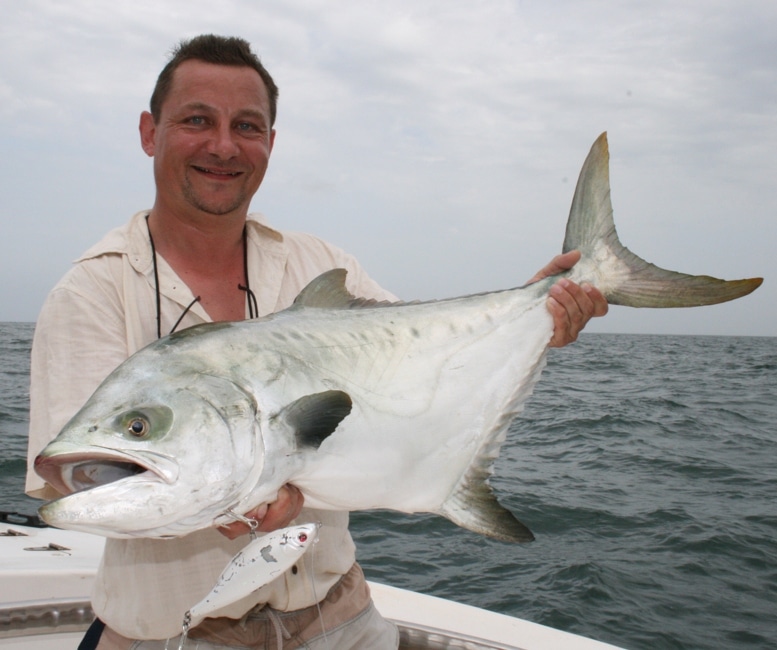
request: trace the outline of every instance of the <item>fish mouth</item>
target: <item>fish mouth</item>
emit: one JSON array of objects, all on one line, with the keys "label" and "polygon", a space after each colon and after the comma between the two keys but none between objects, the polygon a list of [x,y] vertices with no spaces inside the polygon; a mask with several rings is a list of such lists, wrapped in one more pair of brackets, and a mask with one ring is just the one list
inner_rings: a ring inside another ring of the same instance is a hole
[{"label": "fish mouth", "polygon": [[68,495],[123,481],[136,480],[174,483],[178,476],[178,465],[171,458],[152,452],[129,452],[99,449],[88,451],[64,452],[49,456],[41,454],[35,460],[35,471],[61,494]]}]

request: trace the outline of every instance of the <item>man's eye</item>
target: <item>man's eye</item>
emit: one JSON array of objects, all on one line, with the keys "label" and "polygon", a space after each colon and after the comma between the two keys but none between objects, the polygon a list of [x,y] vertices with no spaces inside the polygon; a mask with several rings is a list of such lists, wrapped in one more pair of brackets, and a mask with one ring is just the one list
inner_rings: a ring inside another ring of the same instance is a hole
[{"label": "man's eye", "polygon": [[193,116],[187,119],[187,121],[191,124],[197,126],[205,124],[205,118],[201,116]]},{"label": "man's eye", "polygon": [[242,122],[237,124],[237,129],[242,132],[249,132],[258,130],[254,124],[246,122]]}]

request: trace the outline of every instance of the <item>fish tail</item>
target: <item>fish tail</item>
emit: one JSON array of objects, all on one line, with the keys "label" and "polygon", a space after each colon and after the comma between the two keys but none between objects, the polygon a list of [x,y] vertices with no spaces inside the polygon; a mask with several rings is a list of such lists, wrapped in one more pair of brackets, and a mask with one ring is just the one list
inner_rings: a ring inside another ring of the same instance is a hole
[{"label": "fish tail", "polygon": [[687,307],[717,304],[747,295],[761,285],[762,277],[730,281],[703,275],[689,275],[663,269],[644,260],[633,253],[620,242],[615,228],[610,195],[608,145],[605,132],[595,142],[582,168],[572,203],[562,251],[581,250],[580,272],[583,276],[572,275],[573,279],[591,282],[604,294],[610,304],[656,308]]}]

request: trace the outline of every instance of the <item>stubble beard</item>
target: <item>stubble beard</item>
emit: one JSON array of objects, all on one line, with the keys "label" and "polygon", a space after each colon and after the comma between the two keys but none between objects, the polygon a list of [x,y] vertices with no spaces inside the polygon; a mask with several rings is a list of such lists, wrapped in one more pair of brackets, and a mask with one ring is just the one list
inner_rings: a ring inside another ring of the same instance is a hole
[{"label": "stubble beard", "polygon": [[232,196],[226,197],[220,200],[207,200],[197,193],[188,178],[183,187],[183,195],[187,202],[197,209],[207,214],[216,216],[220,216],[231,213],[239,209],[244,203],[246,199],[245,192],[241,191]]}]

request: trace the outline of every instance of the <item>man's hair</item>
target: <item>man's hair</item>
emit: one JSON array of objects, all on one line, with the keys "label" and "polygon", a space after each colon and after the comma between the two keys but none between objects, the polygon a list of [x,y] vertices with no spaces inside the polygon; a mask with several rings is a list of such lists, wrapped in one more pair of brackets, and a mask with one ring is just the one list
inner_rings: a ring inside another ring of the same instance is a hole
[{"label": "man's hair", "polygon": [[150,110],[156,123],[159,119],[162,106],[170,91],[175,70],[184,62],[190,60],[197,60],[212,64],[252,68],[259,74],[266,88],[269,100],[271,127],[275,123],[277,107],[278,88],[271,76],[251,49],[250,44],[243,39],[235,37],[226,37],[209,34],[195,37],[189,40],[183,40],[173,49],[171,58],[158,77],[150,102]]}]

